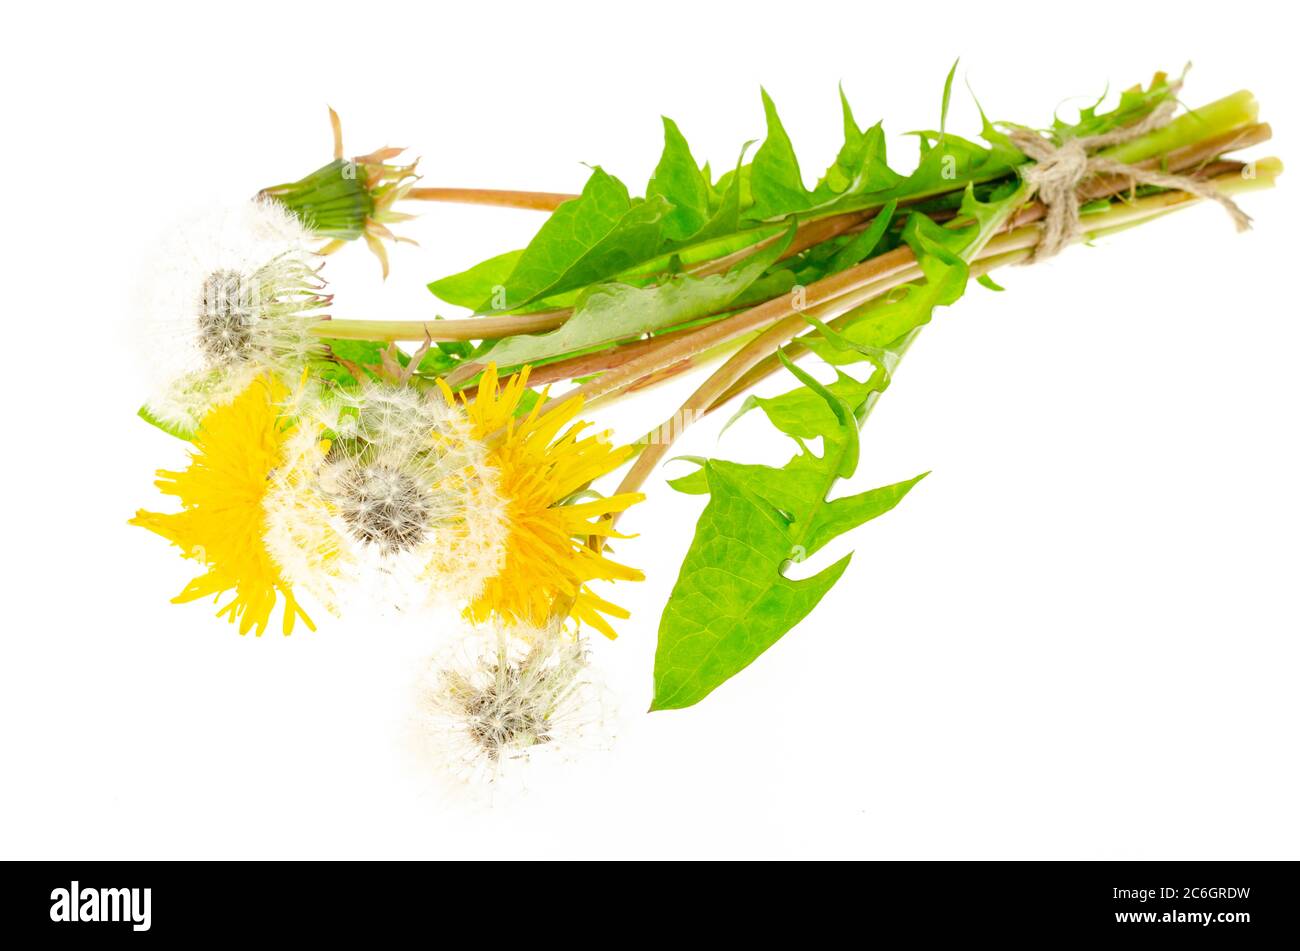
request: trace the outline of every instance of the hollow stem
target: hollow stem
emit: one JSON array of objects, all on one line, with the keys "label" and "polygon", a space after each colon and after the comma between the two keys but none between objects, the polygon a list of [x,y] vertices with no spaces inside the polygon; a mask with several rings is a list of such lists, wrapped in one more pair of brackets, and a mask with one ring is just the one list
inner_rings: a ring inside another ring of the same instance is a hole
[{"label": "hollow stem", "polygon": [[[728,333],[744,334],[768,321],[795,314],[789,294],[730,318],[730,328],[725,320],[684,335],[672,342],[656,346],[656,338],[631,345],[636,350],[609,350],[590,360],[575,376],[605,370],[601,377],[578,390],[589,402],[634,385],[638,374],[660,374],[668,366],[690,369],[687,360],[694,349],[709,349],[726,339]],[[1203,142],[1181,148],[1170,155],[1141,163],[1148,166],[1161,162],[1172,171],[1215,174],[1220,191],[1232,192],[1245,166],[1239,163],[1204,164],[1225,151],[1266,141],[1272,132],[1267,125],[1258,124],[1216,135]],[[805,306],[824,302],[888,276],[891,263],[910,267],[916,262],[909,249],[900,248],[806,288]],[[1080,189],[1081,202],[1113,196],[1131,186],[1127,178],[1112,176],[1096,176]],[[1104,213],[1113,225],[1128,214],[1145,215],[1150,208],[1167,201],[1177,203],[1191,198],[1179,192],[1167,192],[1146,198],[1135,213],[1133,204],[1119,205]],[[1046,209],[1040,202],[1031,202],[1013,216],[1008,228],[1022,227],[1042,219]],[[999,237],[990,253],[1014,250]],[[1085,223],[1103,228],[1102,214]],[[1267,165],[1257,178],[1268,179],[1270,175]],[[902,284],[915,277],[904,276]]]},{"label": "hollow stem", "polygon": [[403,198],[411,200],[493,206],[552,212],[565,202],[578,198],[575,194],[494,189],[418,187],[408,191]]},{"label": "hollow stem", "polygon": [[[774,371],[775,355],[808,325],[803,313],[782,317],[729,358],[679,407],[678,411],[642,441],[646,443],[616,492],[637,491],[684,430],[697,419],[714,410],[768,374],[767,370],[754,376],[753,372],[764,362]],[[1089,231],[1078,239],[1084,241],[1125,229],[1203,200],[1184,192],[1161,192],[1117,206],[1092,218]],[[1035,223],[992,238],[970,268],[973,277],[999,266],[1016,263],[1030,257],[1041,229]],[[921,276],[919,265],[911,267],[822,307],[820,313],[810,313],[838,330],[862,301],[856,298],[873,299],[901,284]],[[1212,180],[1220,190],[1231,193],[1269,187],[1282,167],[1274,160],[1262,160],[1255,164],[1252,177],[1243,177],[1239,171]],[[835,317],[829,317],[830,310],[841,310]],[[834,306],[849,303],[844,309]]]},{"label": "hollow stem", "polygon": [[514,316],[473,318],[453,320],[378,321],[355,319],[332,319],[315,324],[312,329],[316,335],[325,338],[390,342],[401,341],[463,341],[500,338],[520,334],[539,333],[555,329],[568,319],[570,311],[547,311]]},{"label": "hollow stem", "polygon": [[1258,117],[1258,104],[1253,94],[1247,90],[1243,90],[1177,116],[1165,124],[1134,140],[1102,150],[1101,156],[1128,163],[1136,163],[1192,144],[1256,122]]}]

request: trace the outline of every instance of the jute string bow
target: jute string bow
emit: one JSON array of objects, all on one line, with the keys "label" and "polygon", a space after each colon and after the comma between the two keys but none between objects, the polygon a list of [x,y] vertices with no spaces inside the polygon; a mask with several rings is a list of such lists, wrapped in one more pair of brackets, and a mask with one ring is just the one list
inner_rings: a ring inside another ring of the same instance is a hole
[{"label": "jute string bow", "polygon": [[1217,202],[1227,211],[1239,231],[1248,230],[1251,219],[1236,203],[1207,184],[1192,177],[1142,168],[1095,154],[1097,150],[1131,141],[1165,124],[1176,107],[1174,100],[1175,87],[1168,98],[1140,122],[1102,134],[1067,139],[1059,145],[1034,130],[1015,128],[1008,134],[1017,148],[1035,162],[1022,170],[1024,179],[1046,208],[1043,233],[1030,261],[1041,261],[1054,255],[1077,239],[1083,232],[1080,221],[1079,185],[1091,175],[1113,174],[1127,179],[1131,182],[1178,190]]}]

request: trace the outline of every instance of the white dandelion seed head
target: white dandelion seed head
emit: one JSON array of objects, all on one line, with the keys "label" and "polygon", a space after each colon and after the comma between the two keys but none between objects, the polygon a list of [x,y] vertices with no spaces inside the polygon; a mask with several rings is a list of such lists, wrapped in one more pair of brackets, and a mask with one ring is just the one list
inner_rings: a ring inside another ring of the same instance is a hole
[{"label": "white dandelion seed head", "polygon": [[346,591],[357,575],[347,545],[335,527],[328,502],[316,486],[317,475],[325,459],[329,445],[320,426],[306,419],[301,419],[297,428],[284,443],[284,464],[272,474],[263,502],[265,514],[264,544],[289,585],[309,591],[331,614],[341,615]]},{"label": "white dandelion seed head", "polygon": [[468,422],[462,411],[449,405],[441,396],[410,386],[384,382],[368,381],[356,389],[341,393],[337,402],[339,417],[338,427],[348,435],[388,452],[406,453],[419,451],[431,441],[439,438],[467,445]]},{"label": "white dandelion seed head", "polygon": [[368,381],[355,391],[336,394],[330,405],[313,409],[312,426],[329,437],[328,445],[304,439],[296,467],[267,492],[267,545],[289,579],[303,585],[328,605],[347,599],[364,602],[368,610],[401,609],[440,603],[461,604],[477,595],[504,560],[505,512],[482,442],[473,438],[463,411],[410,386]]},{"label": "white dandelion seed head", "polygon": [[422,751],[444,778],[472,786],[519,788],[540,772],[610,746],[615,715],[609,692],[593,671],[584,640],[564,630],[490,624],[469,629],[434,658],[420,683],[415,718]]},{"label": "white dandelion seed head", "polygon": [[142,358],[149,386],[148,410],[166,423],[193,430],[206,411],[231,400],[260,372],[278,372],[292,383],[307,360],[324,349],[309,329],[318,318],[312,314],[328,300],[318,274],[320,259],[310,248],[311,237],[294,215],[277,202],[257,200],[226,207],[194,219],[171,236],[154,256],[152,272],[142,293],[138,326]]},{"label": "white dandelion seed head", "polygon": [[484,466],[466,469],[461,478],[459,493],[463,516],[443,525],[439,546],[430,555],[420,579],[434,595],[434,600],[472,600],[480,595],[486,582],[501,571],[505,562],[508,536],[507,501],[499,491],[494,470]]}]

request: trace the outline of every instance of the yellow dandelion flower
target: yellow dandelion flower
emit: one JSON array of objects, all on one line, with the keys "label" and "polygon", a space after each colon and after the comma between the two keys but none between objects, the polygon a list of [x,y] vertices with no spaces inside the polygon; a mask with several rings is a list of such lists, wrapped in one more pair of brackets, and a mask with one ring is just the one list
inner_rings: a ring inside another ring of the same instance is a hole
[{"label": "yellow dandelion flower", "polygon": [[[632,454],[632,447],[613,448],[604,434],[578,438],[589,423],[573,422],[582,405],[577,397],[540,416],[540,404],[522,419],[514,416],[527,386],[528,368],[500,386],[494,365],[482,375],[475,399],[462,398],[476,439],[498,434],[490,443],[486,462],[497,471],[498,490],[505,502],[507,535],[505,564],[467,609],[467,616],[480,623],[495,615],[509,624],[544,625],[557,597],[572,598],[572,616],[613,639],[615,632],[605,617],[628,618],[628,611],[593,594],[587,584],[594,580],[644,580],[643,572],[612,561],[586,544],[589,536],[620,537],[606,518],[645,498],[640,492],[590,500],[566,502],[595,479],[612,471]],[[448,401],[456,399],[445,383],[440,383]]]},{"label": "yellow dandelion flower", "polygon": [[191,581],[172,602],[181,603],[212,595],[216,601],[229,590],[236,593],[217,613],[238,624],[242,635],[253,629],[261,636],[281,594],[285,601],[282,633],[290,634],[298,616],[314,631],[314,624],[298,604],[263,542],[266,517],[263,500],[275,470],[284,462],[285,446],[294,429],[283,421],[279,407],[289,395],[287,387],[273,376],[258,377],[233,401],[209,412],[200,422],[189,467],[183,472],[159,471],[156,484],[163,493],[179,498],[183,510],[168,514],[140,511],[129,521],[164,537],[206,566],[207,572]]}]

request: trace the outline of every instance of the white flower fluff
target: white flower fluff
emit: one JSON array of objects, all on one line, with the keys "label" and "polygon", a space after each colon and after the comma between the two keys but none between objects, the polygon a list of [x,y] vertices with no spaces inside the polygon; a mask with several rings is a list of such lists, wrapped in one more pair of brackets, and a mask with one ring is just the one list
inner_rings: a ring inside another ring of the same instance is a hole
[{"label": "white flower fluff", "polygon": [[516,787],[540,768],[571,762],[578,755],[609,747],[614,716],[607,689],[594,676],[583,639],[563,630],[489,624],[467,630],[435,657],[420,685],[416,731],[440,775],[462,784]]},{"label": "white flower fluff", "polygon": [[368,606],[414,607],[429,603],[460,604],[475,597],[504,562],[505,506],[497,491],[495,473],[485,460],[485,447],[472,436],[464,411],[410,385],[369,381],[353,391],[341,391],[306,411],[282,472],[277,473],[265,499],[268,549],[291,584],[303,586],[334,612],[344,603],[363,599]]},{"label": "white flower fluff", "polygon": [[275,201],[261,199],[217,209],[188,222],[165,241],[141,296],[140,346],[149,386],[145,409],[160,422],[184,431],[194,431],[205,412],[234,398],[259,372],[281,373],[292,384],[310,355],[324,351],[309,329],[317,319],[312,312],[329,302],[318,274],[321,259],[310,249],[311,237],[294,214]]}]

